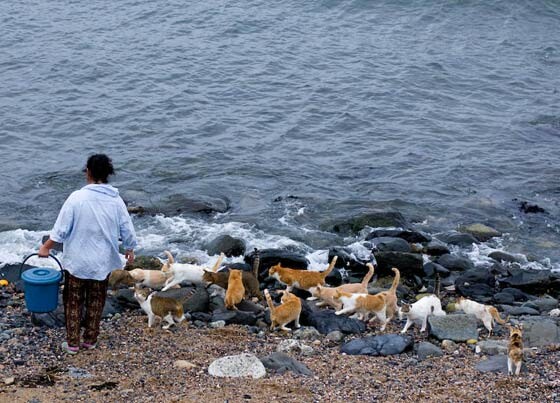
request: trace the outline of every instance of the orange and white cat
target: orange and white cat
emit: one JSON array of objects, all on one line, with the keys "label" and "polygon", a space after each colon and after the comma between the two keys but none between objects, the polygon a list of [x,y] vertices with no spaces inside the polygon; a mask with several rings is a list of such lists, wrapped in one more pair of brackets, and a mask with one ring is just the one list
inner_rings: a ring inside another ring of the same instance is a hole
[{"label": "orange and white cat", "polygon": [[345,284],[334,288],[321,286],[313,287],[309,289],[312,295],[308,300],[314,299],[318,299],[322,300],[315,305],[320,306],[325,306],[327,305],[332,307],[336,310],[340,310],[342,307],[342,303],[334,297],[337,291],[349,293],[361,293],[366,294],[368,293],[367,286],[374,273],[374,267],[370,262],[367,265],[369,269],[368,273],[364,277],[361,283]]},{"label": "orange and white cat", "polygon": [[496,308],[490,305],[486,305],[467,299],[463,297],[459,297],[455,303],[456,308],[460,309],[466,314],[470,314],[475,315],[478,319],[482,321],[485,327],[489,332],[488,336],[491,336],[493,324],[493,320],[495,320],[500,324],[505,324],[509,319],[509,315],[505,320],[501,318]]},{"label": "orange and white cat", "polygon": [[[170,288],[183,282],[189,282],[195,284],[205,284],[203,277],[206,267],[194,264],[180,263],[175,262],[172,255],[169,252],[168,257],[168,264],[171,275],[166,282],[162,291],[166,291]],[[219,267],[225,255],[221,254],[214,265],[211,271],[215,272]]]},{"label": "orange and white cat", "polygon": [[301,313],[302,307],[300,298],[292,294],[287,290],[278,292],[282,293],[281,301],[281,305],[275,307],[267,289],[265,289],[264,292],[270,310],[271,326],[271,331],[278,325],[282,331],[291,331],[291,329],[285,326],[293,321],[295,324],[295,328],[300,328],[299,319]]},{"label": "orange and white cat", "polygon": [[236,305],[241,302],[245,294],[245,288],[243,284],[242,278],[242,274],[241,270],[236,270],[230,269],[229,275],[228,284],[224,300],[226,309],[233,309],[237,310]]},{"label": "orange and white cat", "polygon": [[522,324],[515,327],[507,326],[510,331],[508,347],[508,375],[513,375],[515,365],[515,375],[518,376],[520,372],[522,364],[523,358]]},{"label": "orange and white cat", "polygon": [[141,288],[136,284],[134,297],[139,302],[140,306],[148,316],[148,327],[152,327],[155,322],[156,316],[167,322],[167,325],[163,326],[163,329],[167,329],[174,324],[182,322],[185,318],[182,303],[172,298],[157,296],[156,293],[147,288]]},{"label": "orange and white cat", "polygon": [[325,279],[334,267],[338,257],[335,255],[330,264],[326,270],[321,272],[316,271],[300,270],[282,267],[280,263],[269,268],[269,275],[277,280],[281,283],[287,285],[287,290],[291,292],[294,287],[305,290],[309,290],[310,288],[325,284]]},{"label": "orange and white cat", "polygon": [[380,330],[384,331],[388,323],[394,314],[399,309],[396,306],[396,290],[400,277],[400,273],[397,268],[393,268],[395,275],[392,286],[389,290],[374,295],[370,295],[365,293],[352,294],[339,291],[335,292],[335,298],[341,301],[343,308],[335,312],[336,315],[355,313],[358,319],[367,320],[370,314],[376,315],[368,322],[372,322],[377,317],[382,324]]}]

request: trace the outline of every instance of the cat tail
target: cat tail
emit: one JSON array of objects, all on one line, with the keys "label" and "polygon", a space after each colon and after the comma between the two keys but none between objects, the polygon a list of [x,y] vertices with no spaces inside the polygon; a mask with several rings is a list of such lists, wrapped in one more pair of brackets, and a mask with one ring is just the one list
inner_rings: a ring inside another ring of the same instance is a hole
[{"label": "cat tail", "polygon": [[259,252],[260,251],[256,248],[254,248],[254,257],[252,266],[254,275],[258,280],[259,276],[260,256]]},{"label": "cat tail", "polygon": [[167,258],[167,262],[162,265],[161,271],[165,272],[169,272],[171,270],[171,266],[175,263],[173,256],[170,251],[166,250],[163,252],[166,254]]},{"label": "cat tail", "polygon": [[323,270],[322,274],[324,280],[330,273],[334,268],[337,260],[338,258],[338,256],[334,256],[330,263],[328,268],[324,271]]},{"label": "cat tail", "polygon": [[369,269],[367,274],[364,277],[361,283],[363,287],[367,287],[367,286],[369,282],[373,276],[374,272],[374,267],[372,263],[367,263],[366,265]]},{"label": "cat tail", "polygon": [[396,268],[392,268],[392,270],[395,274],[395,276],[391,287],[389,291],[393,293],[396,293],[396,290],[400,281],[400,271]]},{"label": "cat tail", "polygon": [[501,318],[496,308],[492,306],[491,305],[488,309],[488,310],[491,315],[498,323],[503,325],[504,324],[509,321],[509,315],[504,319]]},{"label": "cat tail", "polygon": [[434,292],[435,296],[439,298],[441,285],[440,277],[439,273],[436,273],[435,275],[435,279]]},{"label": "cat tail", "polygon": [[224,255],[222,252],[214,265],[212,269],[212,272],[217,272],[217,271],[221,264],[223,260],[224,256]]},{"label": "cat tail", "polygon": [[271,312],[271,316],[273,312],[274,312],[275,308],[274,306],[270,295],[268,289],[265,289],[264,292],[266,300]]}]

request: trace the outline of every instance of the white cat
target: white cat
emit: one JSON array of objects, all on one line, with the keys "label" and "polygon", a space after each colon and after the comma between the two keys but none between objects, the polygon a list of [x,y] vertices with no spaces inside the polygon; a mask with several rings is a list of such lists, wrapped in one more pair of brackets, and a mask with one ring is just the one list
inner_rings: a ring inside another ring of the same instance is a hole
[{"label": "white cat", "polygon": [[485,327],[489,332],[488,336],[491,336],[493,323],[493,318],[499,323],[503,325],[509,320],[509,315],[505,320],[500,317],[498,312],[496,308],[492,306],[479,303],[467,299],[463,297],[459,297],[455,304],[457,308],[462,310],[464,313],[469,314],[475,315],[478,319],[482,321]]},{"label": "white cat", "polygon": [[[166,281],[162,291],[166,291],[172,287],[183,282],[189,282],[195,284],[206,284],[203,278],[205,270],[209,269],[203,266],[192,264],[185,264],[175,263],[171,254],[168,254],[168,259],[169,271],[172,275]],[[215,272],[219,267],[224,257],[222,253],[211,270]]]},{"label": "white cat", "polygon": [[422,298],[416,302],[410,305],[405,303],[401,307],[401,313],[407,316],[407,321],[401,333],[404,333],[414,324],[421,327],[421,332],[425,332],[427,325],[427,320],[429,315],[440,316],[444,316],[447,314],[442,310],[441,301],[436,295],[429,295]]}]

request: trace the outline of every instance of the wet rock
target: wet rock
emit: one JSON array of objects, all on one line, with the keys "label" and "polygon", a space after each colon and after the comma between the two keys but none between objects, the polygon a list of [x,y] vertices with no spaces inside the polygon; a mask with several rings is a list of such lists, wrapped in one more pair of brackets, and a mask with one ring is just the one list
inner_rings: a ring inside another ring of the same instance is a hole
[{"label": "wet rock", "polygon": [[398,252],[411,252],[411,247],[408,242],[403,239],[394,237],[376,237],[368,240],[373,244],[376,251],[382,252],[387,252],[391,251]]},{"label": "wet rock", "polygon": [[559,304],[558,300],[549,296],[545,296],[540,298],[535,299],[523,305],[524,306],[529,306],[539,310],[541,313],[545,313],[557,308]]},{"label": "wet rock", "polygon": [[266,370],[263,364],[255,355],[249,354],[242,354],[240,355],[228,356],[220,358],[211,363],[208,369],[209,374],[216,377],[251,377],[254,379],[263,378],[266,374]]},{"label": "wet rock", "polygon": [[305,355],[312,355],[314,352],[313,348],[305,344],[298,340],[292,339],[285,339],[280,342],[277,347],[277,351],[286,353],[287,352],[299,352]]},{"label": "wet rock", "polygon": [[323,224],[322,229],[346,235],[355,234],[359,232],[367,226],[372,228],[389,227],[393,227],[408,228],[410,225],[403,215],[401,213],[394,211],[389,211],[385,212],[372,212],[360,215],[344,220]]},{"label": "wet rock", "polygon": [[522,320],[523,328],[523,338],[525,343],[525,347],[538,347],[556,344],[560,343],[560,330],[557,324],[553,319],[546,317],[537,317],[533,318],[527,318]]},{"label": "wet rock", "polygon": [[[262,249],[258,251],[260,260],[259,271],[260,278],[262,279],[268,276],[268,269],[272,266],[281,263],[284,267],[288,267],[294,269],[307,269],[309,263],[306,258],[306,257],[300,254],[286,250],[276,249]],[[252,267],[255,254],[254,250],[245,256],[245,262]]]},{"label": "wet rock", "polygon": [[286,354],[282,352],[276,352],[260,359],[266,369],[272,370],[279,374],[283,374],[288,371],[298,374],[306,376],[312,376],[313,372],[307,367],[305,365]]},{"label": "wet rock", "polygon": [[485,268],[474,268],[463,273],[456,279],[455,284],[456,289],[459,293],[459,294],[483,303],[487,303],[492,300],[495,290],[495,277]]},{"label": "wet rock", "polygon": [[455,255],[448,254],[438,257],[435,262],[452,271],[465,271],[470,270],[475,268],[474,264],[468,259]]},{"label": "wet rock", "polygon": [[306,301],[302,301],[302,312],[300,318],[300,324],[307,326],[311,326],[317,329],[320,333],[325,335],[334,331],[339,331],[345,334],[352,334],[363,333],[366,329],[366,325],[361,321],[350,318],[344,315],[337,315],[331,310],[320,309]]},{"label": "wet rock", "polygon": [[514,262],[523,263],[523,259],[502,251],[494,251],[490,253],[487,256],[499,262],[505,262],[512,263]]},{"label": "wet rock", "polygon": [[205,248],[207,251],[208,255],[218,255],[223,252],[227,257],[238,256],[243,256],[246,250],[246,246],[245,242],[241,239],[233,237],[229,235],[220,235],[205,246]]},{"label": "wet rock", "polygon": [[303,326],[293,332],[293,337],[297,339],[308,340],[314,340],[320,338],[321,334],[313,327]]},{"label": "wet rock", "polygon": [[190,287],[174,288],[168,290],[164,292],[159,292],[155,295],[174,299],[179,301],[183,301],[183,307],[185,312],[208,312],[209,308],[209,295],[205,287],[199,286],[194,288]]},{"label": "wet rock", "polygon": [[383,237],[395,237],[400,238],[410,243],[420,243],[429,242],[432,240],[431,236],[422,232],[410,230],[394,229],[387,228],[385,229],[377,229],[372,231],[366,238],[367,241],[374,238]]},{"label": "wet rock", "polygon": [[478,241],[485,242],[489,240],[494,237],[498,237],[502,235],[502,233],[493,228],[488,226],[484,224],[477,223],[466,226],[461,227],[459,231],[473,235]]},{"label": "wet rock", "polygon": [[344,335],[342,332],[338,331],[335,331],[328,333],[325,338],[326,340],[334,342],[340,342],[344,339]]},{"label": "wet rock", "polygon": [[429,255],[432,256],[439,256],[450,253],[450,249],[447,246],[447,245],[442,242],[435,240],[433,240],[426,245],[424,249],[424,253]]},{"label": "wet rock", "polygon": [[501,286],[506,287],[517,288],[527,292],[536,293],[547,292],[553,288],[553,277],[549,271],[543,270],[510,269],[511,277],[499,280]]},{"label": "wet rock", "polygon": [[511,316],[532,315],[539,315],[539,311],[528,307],[523,307],[504,305],[500,305],[501,310],[506,314]]},{"label": "wet rock", "polygon": [[211,319],[212,315],[208,313],[202,312],[193,312],[191,315],[192,321],[196,321],[209,322]]},{"label": "wet rock", "polygon": [[534,297],[518,289],[514,288],[505,288],[500,291],[500,293],[502,293],[507,294],[513,297],[516,302],[520,301],[521,302],[527,301],[533,299],[534,299]]},{"label": "wet rock", "polygon": [[347,247],[336,246],[329,249],[328,261],[330,262],[335,256],[339,256],[338,257],[335,267],[354,273],[362,274],[367,273],[368,269],[366,265],[372,259],[365,259],[357,256]]},{"label": "wet rock", "polygon": [[451,232],[442,233],[435,235],[438,239],[448,244],[452,245],[456,245],[464,248],[469,247],[474,243],[480,243],[473,235],[465,233],[454,231],[449,231]]},{"label": "wet rock", "polygon": [[446,277],[450,275],[450,271],[446,268],[436,263],[432,262],[427,262],[427,263],[423,265],[423,269],[425,277],[435,277],[436,272],[437,273],[442,277]]},{"label": "wet rock", "polygon": [[198,195],[197,198],[192,198],[182,194],[176,194],[164,197],[154,203],[147,203],[143,206],[141,202],[137,207],[141,209],[142,213],[151,215],[160,214],[168,216],[174,216],[183,213],[200,213],[204,214],[223,213],[228,212],[230,202],[225,198],[221,198]]},{"label": "wet rock", "polygon": [[450,340],[460,342],[466,341],[470,339],[478,339],[477,320],[474,315],[456,314],[441,316],[431,316],[428,318],[428,322],[430,329],[430,334],[440,340]]},{"label": "wet rock", "polygon": [[125,269],[130,270],[137,268],[147,270],[160,270],[163,264],[157,257],[151,256],[145,256],[139,255],[141,256],[135,256],[134,263],[125,265]]},{"label": "wet rock", "polygon": [[224,301],[225,295],[226,290],[216,285],[213,284],[207,287],[207,291],[209,296],[209,311],[212,312],[216,310],[225,309],[225,305]]},{"label": "wet rock", "polygon": [[519,204],[519,210],[524,213],[528,214],[535,213],[546,213],[545,209],[535,204],[530,204],[529,202],[525,201],[520,201]]},{"label": "wet rock", "polygon": [[503,354],[507,354],[508,346],[508,340],[483,340],[478,343],[475,349],[476,353],[481,354],[492,355]]},{"label": "wet rock", "polygon": [[428,358],[433,357],[439,357],[444,355],[442,349],[435,345],[431,343],[427,342],[420,342],[417,347],[418,360],[422,361]]},{"label": "wet rock", "polygon": [[512,304],[516,301],[513,295],[509,293],[499,292],[494,295],[493,299],[495,303],[500,304]]},{"label": "wet rock", "polygon": [[374,253],[378,263],[375,273],[381,276],[389,275],[393,276],[392,268],[394,267],[398,268],[401,273],[401,276],[410,276],[415,275],[422,276],[423,272],[423,259],[421,254],[417,254],[400,252],[378,252]]},{"label": "wet rock", "polygon": [[383,356],[400,354],[412,348],[413,342],[410,337],[392,334],[384,334],[384,335],[364,337],[366,338],[355,339],[342,345],[341,348],[341,352],[351,355],[360,355]]},{"label": "wet rock", "polygon": [[331,286],[336,287],[342,284],[348,283],[349,277],[348,273],[349,273],[346,269],[336,268],[334,268],[325,279],[326,284],[330,285]]},{"label": "wet rock", "polygon": [[[481,372],[485,373],[489,372],[496,373],[501,373],[508,374],[507,363],[507,355],[495,355],[489,357],[489,358],[480,362],[476,365],[476,369]],[[522,364],[521,371],[522,373],[526,373],[527,369],[525,364]]]},{"label": "wet rock", "polygon": [[236,310],[219,309],[213,312],[211,322],[224,321],[227,325],[232,324],[247,325],[252,326],[256,324],[257,318],[256,314],[252,312],[247,312]]}]

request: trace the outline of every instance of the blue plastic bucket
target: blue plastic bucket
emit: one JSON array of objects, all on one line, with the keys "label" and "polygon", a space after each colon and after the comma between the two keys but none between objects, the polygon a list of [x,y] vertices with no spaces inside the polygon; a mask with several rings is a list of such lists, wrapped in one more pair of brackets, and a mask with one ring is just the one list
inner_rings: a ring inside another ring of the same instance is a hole
[{"label": "blue plastic bucket", "polygon": [[60,270],[47,267],[32,267],[21,274],[21,269],[26,261],[31,257],[38,254],[32,254],[25,258],[20,267],[20,276],[24,283],[25,300],[27,309],[31,312],[42,313],[54,311],[58,305],[58,294],[59,288],[62,278],[62,265],[54,256],[50,256],[58,263]]}]

